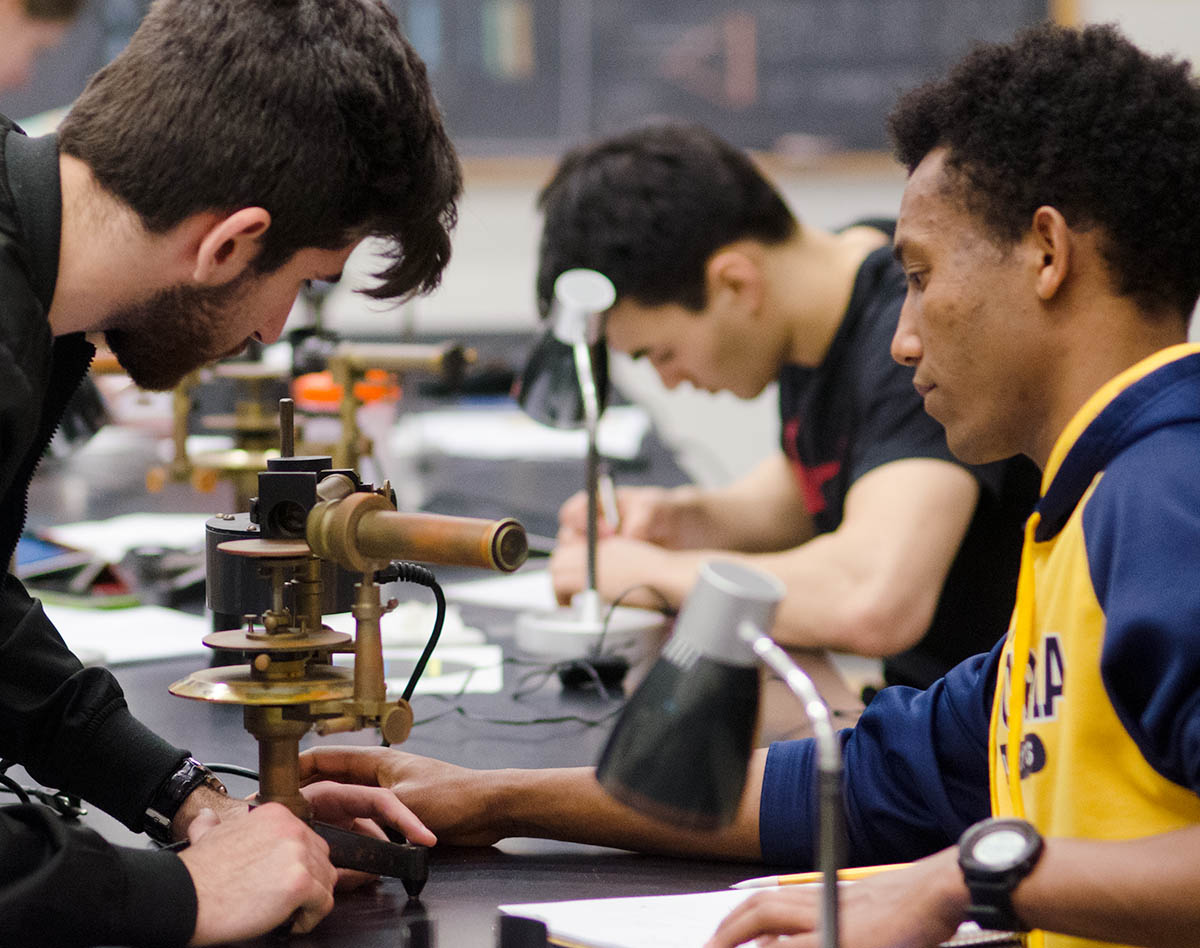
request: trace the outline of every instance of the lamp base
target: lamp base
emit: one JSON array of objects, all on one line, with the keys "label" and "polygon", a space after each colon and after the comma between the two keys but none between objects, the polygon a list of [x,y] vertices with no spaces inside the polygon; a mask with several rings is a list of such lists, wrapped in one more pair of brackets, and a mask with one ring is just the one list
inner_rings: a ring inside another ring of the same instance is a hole
[{"label": "lamp base", "polygon": [[544,612],[521,613],[517,616],[515,624],[515,645],[525,653],[553,661],[571,660],[594,654],[622,654],[632,662],[654,655],[664,640],[669,618],[656,611],[624,606],[610,607],[585,591],[574,598],[571,605]]}]

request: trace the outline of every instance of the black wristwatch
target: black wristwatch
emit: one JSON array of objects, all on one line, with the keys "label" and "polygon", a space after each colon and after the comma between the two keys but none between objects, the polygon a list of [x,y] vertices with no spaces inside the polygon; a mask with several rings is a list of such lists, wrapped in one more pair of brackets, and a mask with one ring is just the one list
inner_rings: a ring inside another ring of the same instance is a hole
[{"label": "black wristwatch", "polygon": [[214,773],[194,758],[188,757],[181,764],[156,791],[145,813],[144,831],[154,840],[163,845],[170,845],[173,841],[171,830],[172,820],[185,799],[202,784],[222,794],[227,793],[226,788]]},{"label": "black wristwatch", "polygon": [[1029,929],[1018,917],[1012,905],[1011,896],[1017,885],[1033,870],[1043,850],[1043,838],[1030,823],[1020,819],[990,818],[977,823],[967,829],[960,839],[958,861],[970,894],[969,918],[985,929],[1021,932]]}]

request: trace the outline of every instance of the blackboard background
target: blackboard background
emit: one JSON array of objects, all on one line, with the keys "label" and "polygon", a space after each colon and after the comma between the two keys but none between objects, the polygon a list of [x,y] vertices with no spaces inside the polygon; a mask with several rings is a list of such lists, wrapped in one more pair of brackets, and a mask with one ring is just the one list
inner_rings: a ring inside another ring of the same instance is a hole
[{"label": "blackboard background", "polygon": [[[742,147],[812,150],[885,149],[885,117],[898,92],[942,73],[977,41],[1001,41],[1049,15],[1045,0],[490,0],[398,0],[394,5],[421,52],[430,59],[436,87],[454,137],[470,152],[538,152],[618,130],[651,115],[667,115],[701,121]],[[526,8],[533,73],[507,77],[487,67],[488,7]],[[419,26],[434,6],[441,16],[441,44],[435,45]]]},{"label": "blackboard background", "polygon": [[[1003,40],[1047,16],[1048,0],[389,0],[417,49],[427,61],[452,135],[465,155],[555,154],[568,144],[621,129],[654,114],[700,120],[742,147],[802,151],[886,148],[885,117],[898,92],[941,73],[977,41]],[[70,103],[91,73],[119,50],[149,3],[145,0],[92,0],[65,44],[45,56],[28,88],[0,92],[0,111],[19,117]]]}]

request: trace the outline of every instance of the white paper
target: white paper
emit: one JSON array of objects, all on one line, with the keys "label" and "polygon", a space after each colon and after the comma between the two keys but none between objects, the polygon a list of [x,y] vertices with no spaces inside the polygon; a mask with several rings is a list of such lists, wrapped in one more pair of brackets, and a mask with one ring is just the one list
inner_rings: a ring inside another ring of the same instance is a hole
[{"label": "white paper", "polygon": [[73,652],[88,663],[116,664],[188,656],[211,656],[211,651],[202,644],[203,637],[212,631],[210,620],[203,616],[195,615],[155,605],[143,605],[124,608],[82,608],[44,603],[43,608]]},{"label": "white paper", "polygon": [[[403,415],[392,431],[390,447],[395,456],[408,456],[435,453],[451,456],[496,459],[528,459],[585,458],[587,442],[584,430],[555,429],[535,421],[517,408],[506,407],[416,412]],[[621,460],[632,460],[639,456],[643,442],[650,428],[650,417],[639,406],[624,405],[611,407],[602,414],[597,433],[597,445],[601,456]]]},{"label": "white paper", "polygon": [[[436,604],[410,600],[399,604],[395,610],[382,616],[380,622],[382,643],[386,647],[423,646],[429,639],[436,617]],[[450,603],[447,607],[438,646],[479,644],[485,641],[485,637],[480,630],[465,624],[457,607]],[[356,627],[353,615],[347,612],[325,615],[322,621],[336,631],[354,635]]]},{"label": "white paper", "polygon": [[[717,891],[686,894],[500,905],[500,912],[544,921],[556,944],[578,945],[587,948],[702,948],[723,919],[743,900],[762,889],[726,889]],[[986,932],[973,923],[966,922],[946,945],[1008,944],[1015,937],[1007,933]]]},{"label": "white paper", "polygon": [[102,520],[86,521],[48,527],[41,531],[47,538],[76,549],[87,550],[104,562],[119,563],[130,549],[145,546],[187,551],[204,549],[205,543],[205,524],[212,514],[196,513],[135,513]]},{"label": "white paper", "polygon": [[731,890],[666,896],[620,898],[500,905],[501,912],[543,920],[553,936],[593,948],[700,948],[730,911],[751,894],[748,890]]},{"label": "white paper", "polygon": [[[414,691],[415,695],[499,694],[503,689],[503,651],[499,645],[487,644],[444,646],[439,642]],[[383,653],[385,680],[389,699],[396,699],[402,695],[422,650],[417,647],[405,648],[385,648]],[[353,665],[353,655],[337,654],[334,658],[334,664],[349,667]]]},{"label": "white paper", "polygon": [[522,570],[513,573],[476,580],[447,584],[443,590],[449,601],[524,611],[548,611],[554,609],[557,603],[549,573],[546,569]]}]

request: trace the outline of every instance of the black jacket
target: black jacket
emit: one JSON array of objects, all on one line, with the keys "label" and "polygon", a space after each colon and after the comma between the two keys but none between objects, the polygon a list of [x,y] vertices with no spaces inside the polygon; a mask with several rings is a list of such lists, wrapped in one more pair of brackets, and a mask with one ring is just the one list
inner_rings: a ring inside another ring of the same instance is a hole
[{"label": "black jacket", "polygon": [[[140,832],[149,800],[186,754],[153,734],[131,715],[119,685],[106,669],[81,667],[39,605],[6,570],[25,520],[29,482],[71,396],[86,374],[95,349],[79,334],[52,338],[47,317],[56,282],[62,211],[56,138],[29,139],[0,115],[0,756],[20,763],[42,785],[75,793]],[[113,846],[90,830],[69,826],[50,810],[37,804],[0,807],[0,946],[184,945],[194,930],[197,900],[188,870],[174,853]]]}]

